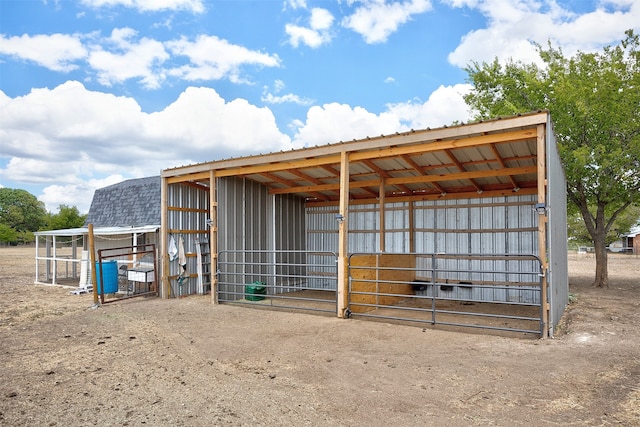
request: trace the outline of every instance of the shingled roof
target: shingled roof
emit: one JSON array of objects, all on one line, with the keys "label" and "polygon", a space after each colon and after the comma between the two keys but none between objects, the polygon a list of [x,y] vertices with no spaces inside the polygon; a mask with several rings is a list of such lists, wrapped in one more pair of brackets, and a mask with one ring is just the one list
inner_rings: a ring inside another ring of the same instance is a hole
[{"label": "shingled roof", "polygon": [[148,225],[161,225],[161,180],[159,176],[127,180],[95,191],[85,225],[91,224],[95,227],[134,227]]}]

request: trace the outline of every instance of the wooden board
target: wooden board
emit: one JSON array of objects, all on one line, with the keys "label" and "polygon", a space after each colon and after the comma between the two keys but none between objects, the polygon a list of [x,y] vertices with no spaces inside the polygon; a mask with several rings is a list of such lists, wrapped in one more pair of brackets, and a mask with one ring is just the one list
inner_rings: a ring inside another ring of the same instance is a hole
[{"label": "wooden board", "polygon": [[[350,265],[354,267],[350,271],[352,281],[351,286],[350,307],[352,312],[359,313],[372,310],[376,307],[360,306],[356,304],[391,305],[397,304],[402,298],[398,296],[387,296],[378,294],[395,294],[410,295],[414,293],[411,284],[397,282],[412,282],[415,278],[415,255],[409,254],[379,254],[375,255],[355,255],[350,258]],[[362,291],[368,294],[357,294]]]}]

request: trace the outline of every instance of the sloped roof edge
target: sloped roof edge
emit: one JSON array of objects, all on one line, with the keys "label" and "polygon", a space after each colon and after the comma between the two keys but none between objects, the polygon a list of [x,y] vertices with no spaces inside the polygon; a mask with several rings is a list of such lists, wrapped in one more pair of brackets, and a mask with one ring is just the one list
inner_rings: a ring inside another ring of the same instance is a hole
[{"label": "sloped roof edge", "polygon": [[498,117],[490,119],[433,128],[428,128],[416,130],[412,129],[408,131],[376,136],[337,142],[311,147],[296,148],[285,151],[263,153],[233,158],[213,160],[164,169],[161,173],[161,177],[168,177],[199,172],[208,170],[212,167],[218,168],[234,167],[255,164],[263,164],[279,162],[287,159],[301,157],[308,158],[346,151],[357,151],[361,149],[372,149],[376,144],[385,145],[395,145],[394,139],[401,139],[413,136],[420,138],[428,135],[427,140],[448,139],[462,137],[489,132],[500,132],[515,126],[510,122],[517,121],[516,126],[533,126],[547,122],[550,114],[548,110],[539,110],[530,112],[517,114],[512,116]]}]

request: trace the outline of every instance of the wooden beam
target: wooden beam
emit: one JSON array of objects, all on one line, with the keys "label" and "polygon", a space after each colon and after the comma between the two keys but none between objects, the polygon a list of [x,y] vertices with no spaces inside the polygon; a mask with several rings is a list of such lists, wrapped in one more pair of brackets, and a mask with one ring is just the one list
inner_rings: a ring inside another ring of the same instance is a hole
[{"label": "wooden beam", "polygon": [[379,240],[380,252],[385,252],[385,236],[386,232],[385,225],[385,178],[384,176],[380,179],[379,202]]},{"label": "wooden beam", "polygon": [[[359,151],[352,151],[349,156],[351,162],[380,158],[402,156],[400,155],[440,151],[445,149],[460,148],[504,142],[512,142],[536,138],[535,128],[519,130],[487,135],[480,135],[453,139],[424,141],[408,133],[399,143],[403,145],[393,145],[393,140],[398,138],[392,136],[386,138],[387,142],[384,147],[370,149],[356,145],[352,148]],[[334,152],[318,157],[313,157],[313,148],[305,152],[305,158],[297,159],[293,156],[288,156],[285,160],[274,162],[268,160],[271,156],[267,155],[259,157],[244,158],[246,163],[241,166],[222,168],[215,168],[214,162],[204,171],[194,171],[190,173],[171,177],[169,183],[203,180],[208,179],[208,170],[214,167],[217,177],[238,176],[285,170],[300,169],[340,164],[340,155]],[[163,175],[168,175],[171,171],[163,171]]]},{"label": "wooden beam", "polygon": [[[548,278],[547,243],[547,211],[542,214],[538,214],[538,254],[541,261],[543,270],[541,296],[543,332],[542,330],[542,337],[547,339],[548,335],[549,326],[548,322],[549,318],[549,310],[547,294],[548,290]],[[545,126],[540,124],[537,128],[537,164],[538,186],[537,184],[538,203],[546,207],[546,173]]]},{"label": "wooden beam", "polygon": [[415,213],[414,209],[415,209],[413,201],[408,201],[408,210],[409,232],[409,252],[414,254],[415,250]]},{"label": "wooden beam", "polygon": [[[270,180],[274,182],[277,182],[287,187],[291,187],[296,185],[295,182],[287,179],[281,178],[274,174],[265,172],[261,174],[261,175]],[[321,200],[328,200],[328,197],[323,194],[318,192],[315,192],[311,195]]]},{"label": "wooden beam", "polygon": [[348,230],[349,184],[349,153],[341,152],[340,186],[339,215],[341,215],[341,220],[338,221],[339,225],[339,233],[338,260],[337,264],[338,268],[337,287],[337,314],[339,318],[343,318],[347,316],[346,311],[348,307],[348,276],[347,272],[348,260]]},{"label": "wooden beam", "polygon": [[168,184],[184,183],[192,181],[201,181],[208,178],[209,172],[208,170],[201,172],[182,175],[172,176],[166,178]]},{"label": "wooden beam", "polygon": [[[507,168],[507,166],[504,160],[500,154],[495,144],[492,144],[489,146],[496,159],[499,163],[502,168]],[[517,183],[512,175],[508,176],[514,188],[518,188],[518,184]]]},{"label": "wooden beam", "polygon": [[[386,135],[345,143],[336,143],[317,147],[313,147],[285,152],[273,153],[230,159],[166,169],[161,172],[161,177],[173,177],[206,172],[212,169],[216,170],[242,167],[256,164],[294,162],[303,158],[313,158],[334,155],[343,151],[353,152],[391,146],[397,146],[449,139],[463,138],[468,135],[487,134],[494,136],[502,135],[502,133],[490,134],[494,132],[502,132],[509,129],[534,127],[540,124],[546,124],[549,114],[546,110],[541,112],[512,117],[443,128],[414,131],[393,135]],[[535,130],[532,137],[535,138]]]},{"label": "wooden beam", "polygon": [[208,209],[191,208],[187,208],[172,206],[167,206],[167,210],[170,211],[186,212],[203,213],[208,213]]},{"label": "wooden beam", "polygon": [[160,245],[159,251],[160,255],[160,268],[162,280],[160,282],[160,292],[161,298],[169,298],[170,286],[169,271],[168,248],[168,187],[169,183],[167,178],[161,178],[161,222]]},{"label": "wooden beam", "polygon": [[[370,160],[364,160],[363,163],[377,174],[381,178],[380,182],[383,183],[384,179],[392,177],[388,172],[381,168],[376,165],[374,161]],[[395,186],[403,192],[408,194],[412,194],[412,190],[403,184],[398,184]],[[385,192],[384,186],[381,186],[378,193],[382,196]]]},{"label": "wooden beam", "polygon": [[[474,191],[470,192],[448,193],[444,196],[440,194],[430,194],[422,195],[416,194],[409,196],[401,196],[390,198],[391,202],[410,202],[430,200],[448,199],[446,200],[485,198],[490,197],[505,197],[517,195],[533,195],[537,194],[537,188],[521,188],[516,193],[511,188],[500,190],[487,190],[480,194]],[[331,206],[337,206],[339,201],[318,202],[310,201],[305,204],[310,207]],[[357,205],[378,203],[376,198],[370,199],[358,199],[349,201],[351,205]]]},{"label": "wooden beam", "polygon": [[[306,181],[308,181],[313,183],[317,185],[320,185],[324,183],[320,180],[310,176],[297,169],[292,169],[294,170],[289,170],[288,172],[293,174]],[[330,200],[330,197],[327,196],[321,193],[312,193],[315,197],[321,200]],[[340,193],[336,192],[334,193],[338,194]]]},{"label": "wooden beam", "polygon": [[[527,166],[525,167],[517,167],[504,169],[464,172],[442,175],[429,175],[395,178],[389,178],[385,181],[387,185],[418,183],[424,183],[441,182],[459,180],[465,180],[471,178],[478,178],[528,174],[533,174],[537,172],[536,166]],[[319,191],[336,190],[340,188],[340,184],[326,184],[322,185],[295,187],[269,190],[269,194],[308,193],[314,191]],[[353,181],[349,183],[349,188],[354,188],[375,187],[379,186],[379,180],[370,180],[366,181]]]},{"label": "wooden beam", "polygon": [[[465,172],[466,170],[464,165],[457,158],[452,152],[449,148],[443,151],[454,163],[461,172]],[[471,178],[467,179],[474,187],[478,192],[482,192],[483,190],[477,183],[475,179]]]},{"label": "wooden beam", "polygon": [[209,186],[210,190],[209,195],[209,217],[210,221],[209,226],[209,241],[210,263],[209,271],[211,288],[211,304],[218,304],[218,289],[217,270],[218,250],[217,245],[218,235],[218,211],[216,178],[215,171],[211,169],[209,177]]},{"label": "wooden beam", "polygon": [[339,164],[340,162],[340,154],[322,157],[312,158],[307,158],[299,160],[283,161],[285,162],[262,164],[254,164],[241,167],[217,170],[217,176],[222,177],[233,176],[237,176],[267,172],[271,172],[296,169],[303,169],[328,165]]},{"label": "wooden beam", "polygon": [[401,156],[406,154],[425,153],[446,150],[444,149],[463,148],[473,146],[479,146],[503,142],[513,142],[533,139],[537,138],[535,129],[524,129],[496,134],[482,135],[463,138],[432,141],[410,145],[394,146],[372,150],[360,151],[351,153],[350,157],[352,162],[361,161],[365,159],[371,159]]},{"label": "wooden beam", "polygon": [[[422,167],[418,164],[408,155],[403,155],[399,157],[401,157],[414,171],[418,173],[418,175],[422,176],[426,175],[425,172]],[[444,188],[436,182],[434,182],[428,183],[441,193],[445,192]]]}]

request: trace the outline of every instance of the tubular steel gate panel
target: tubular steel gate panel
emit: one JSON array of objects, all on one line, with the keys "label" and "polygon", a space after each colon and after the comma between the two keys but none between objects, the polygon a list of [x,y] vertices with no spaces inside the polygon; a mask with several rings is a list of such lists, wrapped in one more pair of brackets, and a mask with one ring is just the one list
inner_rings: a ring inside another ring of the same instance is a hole
[{"label": "tubular steel gate panel", "polygon": [[543,323],[541,298],[543,274],[541,262],[536,255],[430,254],[354,253],[349,258],[348,272],[349,282],[349,296],[348,315],[461,327],[478,328],[542,335]]},{"label": "tubular steel gate panel", "polygon": [[218,293],[218,301],[223,302],[280,308],[307,310],[337,313],[337,257],[335,253],[297,250],[226,250],[219,253],[217,265]]},{"label": "tubular steel gate panel", "polygon": [[[99,297],[102,304],[138,297],[158,296],[158,268],[156,244],[143,244],[141,245],[113,248],[109,248],[98,250],[98,259],[95,266],[90,266],[96,268],[96,277]],[[105,300],[106,293],[115,295],[114,299]]]}]

